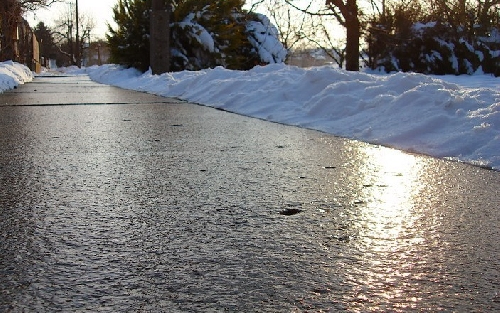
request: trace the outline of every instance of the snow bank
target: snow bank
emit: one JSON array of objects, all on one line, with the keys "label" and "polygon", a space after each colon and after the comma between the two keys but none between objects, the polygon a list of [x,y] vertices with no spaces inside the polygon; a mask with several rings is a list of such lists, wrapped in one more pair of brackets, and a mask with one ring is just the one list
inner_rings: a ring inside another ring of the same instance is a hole
[{"label": "snow bank", "polygon": [[9,61],[4,62],[0,62],[0,93],[10,89],[16,88],[19,84],[23,84],[32,80],[33,78],[33,73],[25,66],[15,62]]},{"label": "snow bank", "polygon": [[[466,87],[434,77],[409,73],[382,75],[343,71],[329,66],[304,69],[278,64],[261,67],[257,67],[249,71],[232,71],[221,68],[192,72],[168,73],[158,76],[110,65],[86,69],[91,78],[99,82],[135,90],[148,92],[164,96],[175,97],[266,120],[319,130],[332,134],[439,157],[444,157],[500,169],[500,93],[499,80],[486,75],[481,76],[491,88]],[[478,76],[467,76],[467,80],[482,81]]]}]

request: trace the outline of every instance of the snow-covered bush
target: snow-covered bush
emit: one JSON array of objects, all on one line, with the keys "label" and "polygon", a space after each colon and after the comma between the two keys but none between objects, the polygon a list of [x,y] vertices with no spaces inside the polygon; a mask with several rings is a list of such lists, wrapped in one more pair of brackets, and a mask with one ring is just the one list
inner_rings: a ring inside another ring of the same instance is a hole
[{"label": "snow-covered bush", "polygon": [[500,76],[500,36],[496,36],[499,31],[496,27],[491,29],[488,36],[476,36],[463,28],[453,26],[446,23],[434,22],[422,23],[418,22],[411,25],[409,31],[389,34],[385,31],[382,35],[375,33],[370,34],[372,46],[369,50],[371,61],[369,65],[372,69],[382,69],[388,72],[395,71],[409,71],[427,74],[436,74],[440,75],[449,74],[472,74],[479,70]]},{"label": "snow-covered bush", "polygon": [[287,55],[287,51],[279,40],[279,36],[277,28],[272,24],[267,16],[260,14],[254,14],[255,18],[247,23],[246,27],[250,42],[256,50],[257,50],[261,60],[266,63],[283,63]]},{"label": "snow-covered bush", "polygon": [[177,6],[173,13],[173,21],[171,25],[172,65],[172,70],[196,70],[221,66],[232,69],[249,69],[259,62],[259,55],[249,41],[245,28],[246,21],[250,16],[241,10],[243,2],[239,0],[223,1],[210,1],[188,0],[181,5]]},{"label": "snow-covered bush", "polygon": [[[245,1],[239,0],[182,0],[174,3],[170,17],[171,70],[175,71],[188,70],[196,70],[221,66],[231,69],[249,69],[258,64],[267,63],[280,63],[284,62],[287,52],[279,40],[276,28],[270,23],[268,18],[262,15],[246,12],[242,8]],[[123,0],[114,8],[115,20],[118,26],[116,30],[111,28],[108,37],[111,47],[112,61],[128,66],[135,67],[143,71],[147,70],[149,66],[149,11],[151,0]]]}]

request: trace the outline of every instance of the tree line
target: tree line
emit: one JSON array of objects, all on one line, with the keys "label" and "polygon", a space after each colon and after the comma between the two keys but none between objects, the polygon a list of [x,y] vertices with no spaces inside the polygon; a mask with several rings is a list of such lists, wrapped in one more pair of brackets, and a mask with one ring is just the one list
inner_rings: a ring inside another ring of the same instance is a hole
[{"label": "tree line", "polygon": [[366,32],[366,64],[373,69],[379,69],[387,71],[410,71],[429,74],[472,74],[477,71],[500,75],[500,1],[491,1],[443,0],[439,1],[417,1],[397,2],[385,7],[383,11],[368,20]]},{"label": "tree line", "polygon": [[[385,71],[409,71],[439,74],[471,74],[479,70],[500,76],[500,40],[499,36],[500,0],[321,0],[301,1],[297,0],[209,1],[180,0],[172,2],[171,22],[172,70],[197,69],[220,65],[236,69],[246,69],[263,62],[248,33],[247,22],[258,19],[253,12],[257,10],[264,11],[269,18],[265,23],[282,43],[285,50],[297,49],[303,43],[319,47],[327,53],[342,67],[356,72],[362,66]],[[148,10],[151,0],[121,0],[115,9],[115,19],[118,25],[117,29],[110,28],[108,39],[111,45],[114,61],[143,69],[147,67],[149,22]],[[199,38],[200,34],[214,34],[211,43],[215,47],[204,47]],[[340,29],[345,34],[342,41],[334,33]],[[144,60],[138,60],[136,56],[144,56]]]},{"label": "tree line", "polygon": [[20,24],[27,24],[22,18],[22,14],[27,10],[33,10],[43,6],[47,6],[56,1],[54,0],[2,0],[0,7],[0,60],[6,60],[19,58],[19,54],[18,45],[20,40],[19,27]]},{"label": "tree line", "polygon": [[[340,67],[356,71],[363,66],[382,71],[408,71],[439,74],[469,74],[479,71],[500,75],[500,0],[312,0],[308,1],[290,0],[164,0],[169,6],[171,58],[171,70],[195,70],[219,65],[234,69],[247,69],[259,64],[285,61],[287,51],[307,47],[316,46],[328,53]],[[109,27],[107,38],[111,47],[112,61],[145,70],[149,67],[149,52],[151,0],[118,0],[113,12],[118,28]],[[59,0],[2,0],[0,11],[1,56],[5,57],[9,52],[13,26],[25,10],[32,10],[48,5]],[[72,47],[69,30],[49,30],[58,48],[70,57]],[[46,32],[45,25],[40,25],[40,30]],[[69,47],[61,49],[65,41]],[[265,11],[266,15],[254,13]],[[339,40],[338,32],[344,35]]]},{"label": "tree line", "polygon": [[[230,69],[249,69],[260,63],[279,63],[284,61],[286,56],[286,50],[279,40],[277,30],[264,15],[250,12],[244,9],[245,0],[180,0],[176,1],[165,1],[169,14],[170,67],[171,71],[190,70],[196,70],[218,66],[223,66]],[[113,10],[116,27],[108,25],[108,32],[107,37],[110,48],[112,62],[121,64],[145,71],[150,67],[151,0],[120,0]]]},{"label": "tree line", "polygon": [[[319,47],[331,56],[340,66],[356,72],[363,65],[376,69],[387,71],[412,71],[424,73],[447,74],[470,74],[478,70],[499,75],[500,61],[500,0],[316,0],[307,1],[289,0],[253,0],[253,6],[262,7],[270,12],[287,47],[297,46],[300,42]],[[339,30],[345,34],[341,41],[332,39]]]},{"label": "tree line", "polygon": [[[47,8],[54,3],[59,2],[66,2],[63,0],[1,0],[0,7],[0,61],[8,60],[12,60],[29,65],[30,61],[30,57],[25,57],[33,45],[32,40],[36,39],[38,43],[41,62],[49,59],[55,60],[58,66],[76,65],[83,60],[88,62],[91,49],[96,50],[106,46],[106,42],[100,41],[90,43],[90,33],[94,26],[93,19],[85,14],[79,14],[79,19],[77,20],[74,4],[68,3],[69,8],[68,12],[60,14],[62,15],[55,18],[53,27],[49,27],[43,22],[38,23],[32,30],[23,18],[23,14],[28,11],[35,11],[41,8]],[[35,35],[29,42],[20,37],[25,33],[28,27],[31,34]],[[78,41],[75,30],[77,22],[82,30],[78,35]],[[96,55],[100,52],[92,52]],[[98,60],[93,60],[96,64]]]}]

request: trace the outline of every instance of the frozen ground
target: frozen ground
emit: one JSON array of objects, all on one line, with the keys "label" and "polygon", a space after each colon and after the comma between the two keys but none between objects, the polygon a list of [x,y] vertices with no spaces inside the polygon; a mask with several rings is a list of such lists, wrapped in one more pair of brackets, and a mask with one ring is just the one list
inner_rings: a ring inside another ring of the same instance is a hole
[{"label": "frozen ground", "polygon": [[383,74],[371,74],[360,72],[348,72],[328,66],[305,69],[276,64],[245,71],[233,71],[220,68],[191,72],[168,73],[158,76],[114,65],[87,68],[83,70],[64,69],[65,73],[80,74],[85,73],[98,82],[170,97],[176,97],[189,101],[271,121],[319,130],[332,134],[411,151],[500,169],[500,79],[487,75],[461,76],[431,76],[409,73]]}]

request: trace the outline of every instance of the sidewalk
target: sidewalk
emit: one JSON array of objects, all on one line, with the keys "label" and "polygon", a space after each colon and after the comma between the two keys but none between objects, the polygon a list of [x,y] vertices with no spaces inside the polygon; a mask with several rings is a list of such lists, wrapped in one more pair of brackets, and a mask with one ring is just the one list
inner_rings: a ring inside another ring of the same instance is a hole
[{"label": "sidewalk", "polygon": [[117,93],[118,88],[93,82],[88,76],[62,76],[42,76],[36,77],[34,81],[20,86],[13,90],[7,91],[3,94],[0,94],[2,101],[0,105],[28,105],[32,106],[41,105],[63,105],[86,104],[129,104],[145,102],[157,102],[166,103],[179,102],[178,100],[170,98],[163,98],[138,92],[120,89]]},{"label": "sidewalk", "polygon": [[499,173],[334,137],[323,133],[267,122],[180,101],[97,84],[84,77],[43,77],[0,96],[0,312],[106,311],[111,312],[209,312],[398,311],[403,307],[409,311],[499,311],[500,232]]}]

